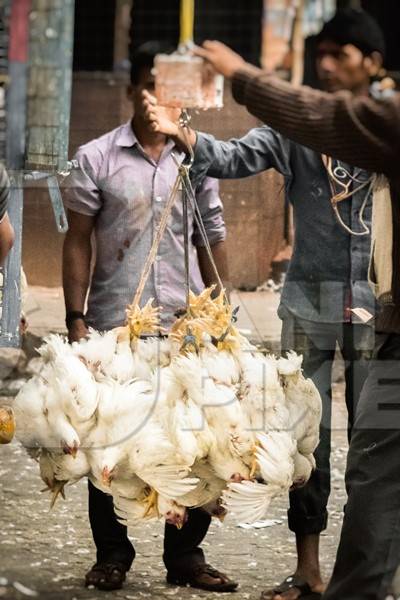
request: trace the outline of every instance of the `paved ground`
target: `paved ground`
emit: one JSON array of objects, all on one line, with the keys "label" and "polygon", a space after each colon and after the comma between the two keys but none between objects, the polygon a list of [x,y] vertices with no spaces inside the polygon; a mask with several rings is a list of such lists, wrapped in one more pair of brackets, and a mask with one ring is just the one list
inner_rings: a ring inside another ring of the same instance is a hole
[{"label": "paved ground", "polygon": [[[86,504],[87,500],[86,485],[82,482],[68,489],[67,500],[58,504],[53,511],[49,512],[47,495],[40,493],[42,486],[37,466],[16,442],[9,446],[0,447],[0,598],[11,600],[32,597],[48,600],[91,600],[114,597],[136,600],[174,597],[185,600],[196,598],[209,600],[217,595],[167,586],[164,582],[164,570],[161,559],[162,547],[162,525],[158,523],[144,525],[133,530],[129,533],[135,542],[138,556],[124,590],[111,594],[82,588],[82,577],[94,560],[94,549],[88,524]],[[282,498],[280,502],[276,501],[269,516],[276,524],[261,529],[244,530],[230,523],[219,526],[213,523],[204,545],[209,561],[237,578],[241,584],[240,591],[233,597],[252,600],[258,599],[260,590],[276,583],[291,572],[295,564],[293,537],[287,529],[286,512],[286,499]],[[323,536],[321,554],[326,577],[331,573],[340,528],[344,501],[343,475],[346,449],[345,420],[342,398],[342,382],[335,384],[333,447],[333,489],[331,501],[331,516],[329,528]],[[62,311],[59,291],[35,291],[34,300],[38,309],[28,315],[33,333],[43,334],[42,326],[49,318],[54,330],[62,329]],[[269,340],[276,344],[280,324],[273,316],[273,308],[276,304],[278,297],[265,291],[269,298],[262,297],[260,302],[246,294],[246,307],[253,306],[250,317],[240,325],[245,328],[253,322],[258,329],[268,310],[271,316],[269,331],[275,331]],[[12,402],[11,398],[2,397],[0,403]],[[21,377],[14,371],[12,378]]]}]

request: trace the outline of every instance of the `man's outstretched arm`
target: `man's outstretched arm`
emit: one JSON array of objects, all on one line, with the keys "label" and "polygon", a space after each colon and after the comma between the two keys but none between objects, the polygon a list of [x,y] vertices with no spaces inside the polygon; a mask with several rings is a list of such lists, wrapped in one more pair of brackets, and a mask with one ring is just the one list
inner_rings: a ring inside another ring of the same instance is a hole
[{"label": "man's outstretched arm", "polygon": [[194,154],[194,163],[191,170],[191,177],[195,187],[207,176],[219,179],[233,179],[251,176],[271,168],[275,169],[285,177],[291,177],[290,160],[290,142],[267,126],[252,128],[245,136],[224,141],[220,140],[209,134],[197,132],[189,129],[186,136],[179,124],[172,121],[163,107],[159,106],[155,98],[146,91],[143,94],[144,98],[145,114],[153,130],[172,137],[182,150],[187,151],[189,143],[192,147]]},{"label": "man's outstretched arm", "polygon": [[311,89],[304,86],[295,87],[257,68],[247,64],[236,54],[219,42],[206,42],[203,49],[199,49],[198,53],[212,63],[217,70],[232,80],[233,95],[238,103],[244,104],[253,115],[259,118],[291,140],[365,169],[384,173],[390,176],[398,175],[398,159],[400,148],[400,96],[396,95],[391,99],[380,101],[362,97],[356,97],[347,92],[329,94]]}]

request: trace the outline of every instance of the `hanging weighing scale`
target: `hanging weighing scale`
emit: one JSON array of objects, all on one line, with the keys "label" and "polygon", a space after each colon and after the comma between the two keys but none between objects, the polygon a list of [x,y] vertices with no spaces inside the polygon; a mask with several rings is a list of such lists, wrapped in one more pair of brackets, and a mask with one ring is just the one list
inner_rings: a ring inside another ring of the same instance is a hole
[{"label": "hanging weighing scale", "polygon": [[212,66],[208,64],[201,58],[193,55],[191,51],[194,46],[194,0],[181,0],[180,15],[180,41],[177,51],[169,55],[160,54],[155,57],[155,93],[159,104],[166,107],[186,109],[196,109],[223,108],[223,95],[224,77],[216,73]]}]

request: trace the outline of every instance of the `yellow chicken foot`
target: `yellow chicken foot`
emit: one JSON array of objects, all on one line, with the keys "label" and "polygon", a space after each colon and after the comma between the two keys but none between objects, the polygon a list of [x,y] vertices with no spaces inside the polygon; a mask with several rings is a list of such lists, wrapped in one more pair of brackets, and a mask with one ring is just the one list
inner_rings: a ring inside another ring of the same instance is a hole
[{"label": "yellow chicken foot", "polygon": [[152,512],[155,511],[155,512],[158,518],[159,517],[158,506],[158,493],[155,489],[151,489],[144,502],[147,507],[144,514],[144,518],[152,516]]},{"label": "yellow chicken foot", "polygon": [[66,484],[67,484],[67,481],[57,481],[54,485],[52,489],[50,490],[51,492],[50,510],[52,510],[54,507],[59,495],[65,500],[66,498],[64,489]]},{"label": "yellow chicken foot", "polygon": [[250,467],[250,473],[249,475],[250,479],[254,479],[257,471],[258,471],[259,467],[258,462],[256,455],[257,449],[259,444],[256,442],[252,450],[253,458],[252,456]]}]

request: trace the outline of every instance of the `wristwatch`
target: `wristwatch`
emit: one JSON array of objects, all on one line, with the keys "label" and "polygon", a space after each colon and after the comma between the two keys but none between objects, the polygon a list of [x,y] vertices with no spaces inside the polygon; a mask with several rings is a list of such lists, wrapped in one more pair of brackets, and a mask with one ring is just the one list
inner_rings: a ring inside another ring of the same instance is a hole
[{"label": "wristwatch", "polygon": [[71,329],[70,328],[73,322],[80,319],[84,320],[85,316],[82,312],[78,311],[68,311],[66,314],[66,318],[65,320],[67,329]]}]

